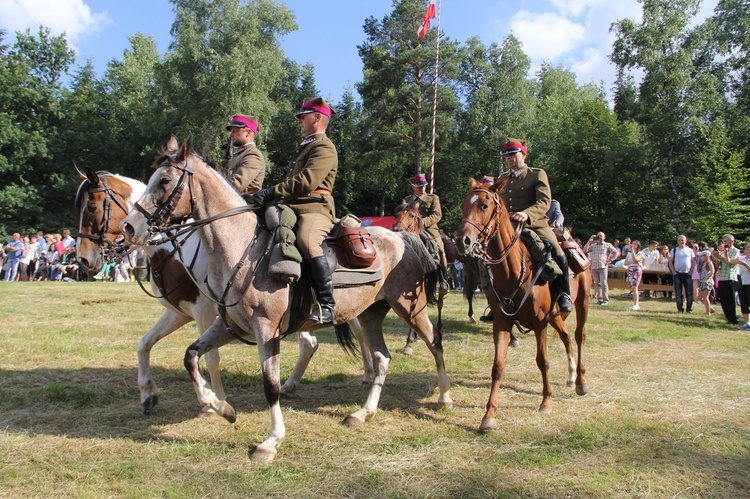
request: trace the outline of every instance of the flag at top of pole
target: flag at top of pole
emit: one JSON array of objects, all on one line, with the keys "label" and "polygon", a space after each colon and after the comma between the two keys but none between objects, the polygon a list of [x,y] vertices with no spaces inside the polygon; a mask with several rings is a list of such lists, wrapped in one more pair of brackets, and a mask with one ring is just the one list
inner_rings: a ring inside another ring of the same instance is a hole
[{"label": "flag at top of pole", "polygon": [[431,0],[425,13],[423,17],[423,21],[419,29],[418,34],[419,38],[424,38],[426,35],[430,27],[430,20],[435,18],[436,13],[435,4],[435,0]]}]

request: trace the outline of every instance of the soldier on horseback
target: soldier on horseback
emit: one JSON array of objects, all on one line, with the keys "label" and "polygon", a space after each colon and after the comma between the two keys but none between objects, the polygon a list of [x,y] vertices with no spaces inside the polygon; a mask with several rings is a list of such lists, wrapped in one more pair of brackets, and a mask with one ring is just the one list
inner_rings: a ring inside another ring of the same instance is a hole
[{"label": "soldier on horseback", "polygon": [[573,311],[573,304],[570,295],[570,289],[567,260],[550,225],[546,214],[549,209],[552,197],[549,182],[545,170],[528,166],[525,162],[527,148],[523,140],[510,138],[504,145],[501,154],[509,168],[508,172],[502,174],[500,178],[508,177],[508,181],[504,189],[498,192],[508,210],[511,220],[516,223],[524,223],[550,245],[553,259],[563,272],[555,279],[559,292],[558,303],[561,313],[568,313]]}]

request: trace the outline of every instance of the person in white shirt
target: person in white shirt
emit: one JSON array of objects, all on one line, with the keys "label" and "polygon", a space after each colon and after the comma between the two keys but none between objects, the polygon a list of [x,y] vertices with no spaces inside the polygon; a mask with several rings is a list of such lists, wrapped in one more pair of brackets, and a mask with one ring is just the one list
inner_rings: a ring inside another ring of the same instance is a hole
[{"label": "person in white shirt", "polygon": [[[660,258],[657,241],[651,240],[648,247],[643,250],[645,257],[643,264],[644,270],[660,270],[659,262]],[[642,284],[657,284],[658,280],[658,275],[654,274],[644,273],[642,279]],[[643,292],[643,298],[650,298],[650,291],[647,290]],[[656,296],[656,292],[654,292],[654,296]]]},{"label": "person in white shirt", "polygon": [[[686,311],[691,314],[694,297],[693,292],[692,274],[695,268],[696,262],[696,256],[692,248],[687,245],[687,237],[684,235],[679,235],[677,241],[677,246],[670,251],[669,264],[669,269],[673,276],[675,291],[677,309],[680,313]],[[683,310],[683,303],[687,307]]]}]

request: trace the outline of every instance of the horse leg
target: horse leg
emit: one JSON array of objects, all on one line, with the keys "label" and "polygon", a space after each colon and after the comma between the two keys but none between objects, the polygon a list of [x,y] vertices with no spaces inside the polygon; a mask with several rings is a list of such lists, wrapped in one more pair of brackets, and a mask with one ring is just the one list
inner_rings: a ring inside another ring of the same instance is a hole
[{"label": "horse leg", "polygon": [[151,377],[150,370],[150,352],[152,348],[159,340],[180,328],[182,326],[190,322],[191,318],[181,314],[165,309],[161,316],[156,322],[141,338],[137,347],[138,365],[138,386],[140,393],[140,402],[143,408],[144,414],[150,415],[158,402],[158,391],[155,383]]},{"label": "horse leg", "polygon": [[480,431],[488,431],[497,429],[498,425],[496,418],[496,414],[498,407],[498,396],[500,387],[500,383],[505,370],[505,365],[508,347],[510,340],[510,331],[512,323],[498,319],[500,314],[496,314],[493,324],[493,338],[495,349],[495,353],[491,375],[491,385],[490,394],[486,406],[486,410],[479,428]]},{"label": "horse leg", "polygon": [[280,391],[281,396],[286,398],[295,392],[300,382],[303,375],[307,368],[312,357],[315,353],[319,346],[317,338],[309,333],[309,332],[298,332],[298,339],[299,355],[292,372],[287,381],[281,386]]},{"label": "horse leg", "polygon": [[468,311],[469,323],[471,324],[475,324],[476,322],[474,315],[473,306],[473,298],[470,297],[468,300]]},{"label": "horse leg", "polygon": [[236,413],[232,406],[224,400],[219,399],[201,373],[199,363],[200,357],[207,352],[220,347],[234,340],[236,338],[228,332],[222,319],[217,317],[211,326],[192,344],[187,348],[184,359],[184,365],[190,376],[199,402],[203,406],[207,406],[233,424],[236,419]]},{"label": "horse leg", "polygon": [[585,325],[587,320],[589,309],[589,304],[587,298],[588,292],[587,287],[590,286],[590,275],[587,273],[581,273],[572,281],[575,283],[576,295],[576,324],[575,335],[578,353],[578,361],[576,381],[576,393],[579,395],[584,395],[588,393],[589,389],[585,379],[585,373],[586,371],[583,359],[583,349],[586,339],[586,332]]},{"label": "horse leg", "polygon": [[406,321],[423,340],[433,356],[435,361],[438,378],[439,396],[437,405],[441,408],[451,408],[453,405],[453,401],[450,395],[450,381],[445,368],[444,356],[441,333],[440,329],[435,330],[429,318],[426,307],[421,307],[417,309],[420,311],[415,314],[411,313],[409,309],[398,307],[393,310]]},{"label": "horse leg", "polygon": [[412,355],[413,353],[412,344],[417,337],[416,333],[410,328],[407,334],[406,343],[402,351],[402,354],[407,355]]},{"label": "horse leg", "polygon": [[[264,393],[270,408],[271,424],[270,430],[266,440],[249,451],[249,458],[254,461],[267,463],[273,461],[277,455],[277,451],[285,435],[285,427],[280,405],[280,340],[278,336],[273,335],[263,341],[256,335],[264,382]],[[261,330],[272,332],[274,327],[267,323]]]},{"label": "horse leg", "polygon": [[384,302],[379,302],[372,305],[367,309],[355,320],[348,322],[357,337],[362,338],[361,343],[366,346],[367,354],[363,347],[363,355],[369,355],[374,371],[374,375],[366,401],[360,409],[346,417],[343,423],[350,427],[356,427],[364,425],[368,419],[376,414],[380,397],[387,373],[391,357],[386,346],[383,334],[382,323],[391,306]]},{"label": "horse leg", "polygon": [[550,324],[557,332],[565,348],[568,364],[568,378],[565,386],[569,388],[575,386],[576,378],[576,361],[572,351],[571,339],[568,327],[560,315],[552,317]]},{"label": "horse leg", "polygon": [[370,390],[376,376],[376,372],[371,351],[370,346],[365,340],[363,329],[358,320],[358,318],[356,318],[349,322],[350,326],[352,326],[352,331],[359,343],[362,356],[363,366],[363,376],[361,384],[362,389]]},{"label": "horse leg", "polygon": [[546,326],[535,332],[537,341],[537,345],[536,362],[542,376],[543,392],[542,391],[543,398],[538,410],[540,413],[547,413],[551,412],[551,398],[552,392],[548,374],[549,369],[549,365],[547,349],[547,328]]},{"label": "horse leg", "polygon": [[[206,367],[210,377],[210,383],[213,390],[219,400],[225,400],[226,396],[220,374],[220,354],[218,349],[209,350],[205,355]],[[211,305],[203,301],[199,301],[194,309],[193,315],[196,321],[196,325],[200,335],[211,326],[216,317],[216,313]],[[203,416],[212,417],[216,415],[215,411],[209,407],[203,406],[201,414]]]}]

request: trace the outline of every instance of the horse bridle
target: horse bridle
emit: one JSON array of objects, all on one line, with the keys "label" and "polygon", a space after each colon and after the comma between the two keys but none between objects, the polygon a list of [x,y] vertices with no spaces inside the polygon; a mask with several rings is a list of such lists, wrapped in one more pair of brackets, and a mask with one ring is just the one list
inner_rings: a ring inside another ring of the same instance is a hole
[{"label": "horse bridle", "polygon": [[[149,213],[137,201],[133,207],[144,215],[149,226],[149,233],[154,234],[160,232],[165,231],[169,222],[179,225],[181,222],[191,218],[196,204],[193,185],[193,170],[191,160],[192,154],[185,160],[184,166],[171,162],[167,157],[158,167],[167,166],[164,164],[168,161],[170,166],[182,172],[175,188],[171,192],[167,202],[157,207],[153,213]],[[182,196],[184,190],[186,177],[190,198],[190,212],[179,220],[172,221],[170,218]]]},{"label": "horse bridle", "polygon": [[100,234],[95,235],[84,233],[79,230],[78,237],[90,240],[99,246],[103,259],[107,260],[113,251],[118,256],[130,246],[127,242],[120,243],[116,243],[106,238],[109,229],[113,202],[127,215],[129,212],[129,208],[119,200],[115,193],[108,184],[105,177],[100,176],[99,180],[101,184],[99,187],[88,189],[88,193],[95,193],[104,192],[105,196],[102,208],[104,213],[103,218],[103,228]]}]

